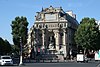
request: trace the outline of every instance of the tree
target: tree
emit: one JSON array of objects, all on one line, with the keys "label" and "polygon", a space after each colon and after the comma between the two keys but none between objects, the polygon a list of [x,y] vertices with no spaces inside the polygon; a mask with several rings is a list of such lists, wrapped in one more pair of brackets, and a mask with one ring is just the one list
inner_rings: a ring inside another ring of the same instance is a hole
[{"label": "tree", "polygon": [[11,45],[12,49],[13,56],[19,56],[19,51],[17,50],[19,50],[18,46],[14,45]]},{"label": "tree", "polygon": [[12,29],[13,41],[15,46],[16,45],[19,49],[18,50],[19,52],[20,46],[20,37],[21,39],[22,44],[23,48],[25,44],[26,46],[27,41],[27,39],[28,33],[27,35],[28,31],[28,27],[27,29],[28,23],[27,18],[22,16],[20,17],[15,17],[15,20],[13,20],[11,25]]},{"label": "tree", "polygon": [[99,41],[100,35],[97,25],[95,21],[97,21],[93,18],[83,18],[82,21],[81,21],[79,26],[75,34],[75,38],[74,38],[77,45],[80,46],[81,46],[85,49],[92,49],[96,50],[100,48]]},{"label": "tree", "polygon": [[4,47],[3,49],[4,45],[4,41],[0,36],[0,55],[2,55],[6,52],[4,52]]},{"label": "tree", "polygon": [[11,45],[7,40],[3,40],[0,36],[0,55],[6,55],[11,53],[12,47],[11,49]]},{"label": "tree", "polygon": [[11,54],[12,49],[11,45],[7,40],[3,41],[5,42],[5,47],[4,45],[5,49],[5,52],[9,54],[10,52]]}]

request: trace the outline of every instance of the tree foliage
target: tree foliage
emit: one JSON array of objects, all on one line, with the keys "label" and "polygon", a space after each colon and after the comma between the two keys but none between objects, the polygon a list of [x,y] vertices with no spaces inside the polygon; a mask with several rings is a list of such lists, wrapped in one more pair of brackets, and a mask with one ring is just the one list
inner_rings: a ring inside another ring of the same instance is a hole
[{"label": "tree foliage", "polygon": [[23,47],[27,42],[27,38],[28,34],[27,36],[28,30],[27,25],[28,27],[28,22],[26,17],[20,16],[22,17],[15,17],[15,19],[13,20],[11,25],[12,29],[13,41],[14,45],[15,45],[19,48],[18,51],[20,48],[20,37],[22,42]]},{"label": "tree foliage", "polygon": [[12,48],[10,43],[6,40],[3,40],[0,36],[0,55],[6,55],[11,53]]},{"label": "tree foliage", "polygon": [[99,42],[100,34],[98,28],[98,27],[95,21],[97,21],[93,18],[83,18],[82,21],[81,21],[79,26],[75,34],[75,41],[78,46],[82,46],[83,48],[90,49],[96,49],[96,50],[100,48]]}]

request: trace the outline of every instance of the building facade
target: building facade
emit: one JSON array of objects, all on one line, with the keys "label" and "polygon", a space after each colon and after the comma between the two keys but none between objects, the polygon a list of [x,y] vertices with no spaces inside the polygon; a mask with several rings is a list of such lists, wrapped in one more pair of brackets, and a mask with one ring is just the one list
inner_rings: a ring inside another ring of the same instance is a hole
[{"label": "building facade", "polygon": [[78,23],[76,19],[76,15],[71,11],[64,12],[62,8],[62,7],[55,8],[51,6],[48,8],[42,9],[39,13],[38,11],[36,17],[35,15],[35,20],[34,24],[31,28],[28,35],[28,40],[29,52],[32,57],[35,58],[39,52],[39,55],[48,55],[46,54],[53,55],[57,55],[55,56],[59,59],[61,59],[61,56],[63,60],[63,58],[67,58],[67,57],[71,49],[74,49],[76,44],[75,45],[74,36],[75,32],[79,24]]},{"label": "building facade", "polygon": [[98,30],[100,30],[100,20],[96,20],[96,22],[98,26]]}]

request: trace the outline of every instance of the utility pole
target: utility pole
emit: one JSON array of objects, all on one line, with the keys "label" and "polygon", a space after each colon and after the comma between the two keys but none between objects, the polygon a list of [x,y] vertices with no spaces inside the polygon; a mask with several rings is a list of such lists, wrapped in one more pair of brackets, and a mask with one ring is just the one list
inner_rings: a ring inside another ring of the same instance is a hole
[{"label": "utility pole", "polygon": [[20,37],[20,61],[19,65],[20,65],[24,64],[22,62],[22,37]]}]

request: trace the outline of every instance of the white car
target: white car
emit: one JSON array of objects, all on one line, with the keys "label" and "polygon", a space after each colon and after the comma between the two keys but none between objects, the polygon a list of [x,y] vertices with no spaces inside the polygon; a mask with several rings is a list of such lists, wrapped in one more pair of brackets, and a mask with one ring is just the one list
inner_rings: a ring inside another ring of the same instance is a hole
[{"label": "white car", "polygon": [[0,65],[13,65],[13,61],[11,57],[12,56],[0,56]]}]

